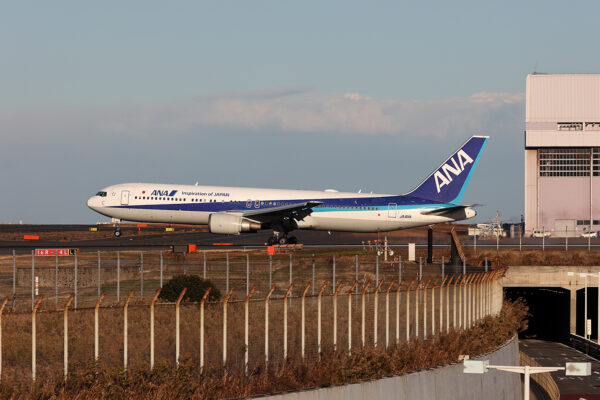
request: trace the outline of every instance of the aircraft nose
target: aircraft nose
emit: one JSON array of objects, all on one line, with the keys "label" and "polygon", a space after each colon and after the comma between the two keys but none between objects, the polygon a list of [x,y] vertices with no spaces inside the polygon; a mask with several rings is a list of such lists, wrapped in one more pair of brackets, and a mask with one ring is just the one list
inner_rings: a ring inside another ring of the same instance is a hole
[{"label": "aircraft nose", "polygon": [[89,198],[87,202],[87,205],[90,209],[95,210],[99,205],[99,201],[98,196],[93,196]]}]

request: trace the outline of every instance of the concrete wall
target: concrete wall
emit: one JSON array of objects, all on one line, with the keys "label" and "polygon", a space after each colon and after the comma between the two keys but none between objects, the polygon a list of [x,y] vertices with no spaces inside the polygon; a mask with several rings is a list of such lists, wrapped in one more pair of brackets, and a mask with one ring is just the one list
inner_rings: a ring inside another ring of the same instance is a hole
[{"label": "concrete wall", "polygon": [[[408,374],[358,383],[317,389],[306,390],[261,397],[266,400],[334,400],[340,399],[361,400],[416,399],[436,399],[440,400],[471,399],[475,400],[486,399],[522,399],[520,375],[511,373],[493,370],[485,374],[464,374],[462,362],[456,364]],[[506,345],[497,351],[480,358],[489,359],[491,364],[498,365],[519,365],[518,342],[516,336]]]}]

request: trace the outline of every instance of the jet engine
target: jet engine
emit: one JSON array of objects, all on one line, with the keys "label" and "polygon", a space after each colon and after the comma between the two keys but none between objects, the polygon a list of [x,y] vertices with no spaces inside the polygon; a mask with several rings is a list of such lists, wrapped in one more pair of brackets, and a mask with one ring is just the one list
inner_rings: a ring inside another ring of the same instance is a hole
[{"label": "jet engine", "polygon": [[211,233],[220,234],[239,234],[242,232],[255,232],[261,229],[261,223],[254,221],[239,215],[227,213],[214,213],[209,215],[208,228]]}]

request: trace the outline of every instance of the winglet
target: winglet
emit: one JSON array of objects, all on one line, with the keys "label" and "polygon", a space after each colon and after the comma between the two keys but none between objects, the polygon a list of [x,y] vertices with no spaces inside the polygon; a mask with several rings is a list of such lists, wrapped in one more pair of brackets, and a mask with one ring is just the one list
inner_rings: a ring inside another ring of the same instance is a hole
[{"label": "winglet", "polygon": [[426,178],[423,182],[406,195],[446,203],[458,204],[461,200],[489,137],[485,136],[473,136],[465,143],[443,163]]}]

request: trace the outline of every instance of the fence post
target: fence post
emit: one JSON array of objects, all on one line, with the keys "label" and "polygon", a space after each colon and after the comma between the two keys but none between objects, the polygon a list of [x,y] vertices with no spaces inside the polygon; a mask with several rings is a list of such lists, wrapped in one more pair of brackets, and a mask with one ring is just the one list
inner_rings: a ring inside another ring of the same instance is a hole
[{"label": "fence post", "polygon": [[[355,281],[358,281],[358,275],[359,263],[359,259],[358,255],[355,255]],[[356,286],[356,291],[357,293],[358,289]]]},{"label": "fence post", "polygon": [[469,299],[469,292],[471,281],[473,277],[473,274],[468,274],[465,282],[464,289],[464,312],[463,325],[465,329],[468,328],[468,322],[470,304]]},{"label": "fence post", "polygon": [[374,324],[373,329],[374,327],[374,347],[377,347],[378,339],[377,335],[378,333],[378,294],[381,287],[384,281],[382,278],[377,286],[374,292]]},{"label": "fence post", "polygon": [[78,252],[75,252],[74,259],[74,296],[75,294],[74,301],[74,308],[77,309],[78,307]]},{"label": "fence post", "polygon": [[234,288],[231,288],[228,292],[228,293],[223,300],[223,341],[222,339],[223,345],[223,366],[227,365],[226,364],[227,356],[227,311],[228,301],[232,294]]},{"label": "fence post", "polygon": [[337,351],[337,296],[343,284],[343,282],[339,282],[334,292],[333,299],[333,308],[334,306],[333,313],[333,347],[334,351]]},{"label": "fence post", "polygon": [[[13,286],[12,290],[12,294],[13,300],[16,296],[16,251],[14,250],[12,250],[13,260],[13,283],[12,281]],[[58,261],[58,256],[56,256],[56,257]]]},{"label": "fence post", "polygon": [[31,302],[32,312],[34,307],[35,301],[35,295],[34,288],[35,282],[34,284],[35,276],[35,253],[33,249],[31,252],[32,259],[31,268]]},{"label": "fence post", "polygon": [[36,378],[36,316],[37,310],[43,298],[43,295],[40,295],[34,305],[32,311],[32,381],[35,382]]},{"label": "fence post", "polygon": [[386,345],[386,350],[389,346],[389,293],[391,289],[395,282],[395,279],[392,279],[386,291],[386,315],[385,319],[386,327],[385,332],[386,342],[385,347]]},{"label": "fence post", "polygon": [[374,281],[379,282],[379,256],[377,253],[376,258],[376,272],[375,270],[376,280]]},{"label": "fence post", "polygon": [[177,368],[179,366],[180,344],[180,305],[183,298],[188,288],[184,287],[181,292],[176,302],[175,309],[176,307],[176,352],[175,356],[176,364]]},{"label": "fence post", "polygon": [[322,286],[318,294],[318,298],[317,302],[318,308],[317,334],[317,336],[319,359],[321,359],[322,348],[321,343],[321,333],[322,311],[322,294],[325,289],[327,285],[327,282],[325,281]]},{"label": "fence post", "polygon": [[94,310],[94,359],[97,364],[99,355],[99,316],[98,316],[100,304],[105,296],[106,292],[102,292],[96,302]]},{"label": "fence post", "polygon": [[462,279],[462,276],[459,276],[454,279],[453,292],[453,329],[456,330],[457,328],[457,299],[456,300],[457,294],[457,286],[458,282]]},{"label": "fence post", "polygon": [[[289,257],[289,285],[292,285],[293,281],[293,274],[292,259],[292,255],[290,252]],[[290,308],[292,304],[292,300],[290,296]],[[292,293],[291,296],[293,296]]]},{"label": "fence post", "polygon": [[429,289],[429,285],[431,284],[432,278],[430,277],[427,281],[425,285],[422,290],[423,290],[423,339],[426,339],[427,335],[427,289]]},{"label": "fence post", "polygon": [[[55,258],[55,304],[58,304],[58,267],[59,263],[58,259],[58,255],[56,255]],[[13,294],[14,296],[14,292],[13,290]]]},{"label": "fence post", "polygon": [[336,274],[336,264],[335,255],[332,256],[333,261],[332,272],[332,294],[333,294],[335,290]]},{"label": "fence post", "polygon": [[155,304],[161,291],[160,286],[156,291],[151,301],[150,306],[150,368],[152,371],[154,367],[155,339],[154,329],[155,321],[155,316],[154,312],[155,308]]},{"label": "fence post", "polygon": [[[269,363],[268,362],[269,348],[269,303],[271,295],[275,289],[275,286],[273,285],[265,298],[265,306],[264,304],[265,312],[265,335],[264,333],[265,341],[265,346],[264,350],[265,356],[265,364]],[[271,254],[270,256],[269,255],[271,261]]]},{"label": "fence post", "polygon": [[6,296],[3,300],[2,304],[0,306],[0,380],[1,382],[2,374],[2,314],[5,307],[10,297]]},{"label": "fence post", "polygon": [[249,312],[249,301],[251,297],[255,290],[255,286],[253,286],[247,295],[245,301],[244,305],[245,311],[245,315],[244,338],[244,349],[245,353],[244,357],[245,373],[248,374],[248,355],[249,343],[248,334]]},{"label": "fence post", "polygon": [[120,302],[120,252],[121,251],[117,250],[117,302]]},{"label": "fence post", "polygon": [[439,314],[439,329],[440,335],[443,331],[443,316],[444,312],[443,303],[444,293],[443,289],[448,280],[448,277],[444,277],[440,285],[439,292],[440,297]]},{"label": "fence post", "polygon": [[248,297],[249,293],[249,283],[250,278],[249,271],[249,255],[250,254],[246,253],[246,294]]},{"label": "fence post", "polygon": [[422,280],[423,279],[422,272],[422,257],[419,257],[419,277],[418,275],[419,280]]},{"label": "fence post", "polygon": [[405,317],[406,323],[406,338],[407,344],[410,340],[410,291],[416,279],[417,278],[413,278],[407,287],[406,292],[406,319]]},{"label": "fence post", "polygon": [[162,290],[163,284],[163,254],[162,249],[159,254],[160,254],[160,286],[159,286]]},{"label": "fence post", "polygon": [[455,278],[455,276],[451,275],[448,282],[446,286],[446,333],[448,333],[449,332],[450,320],[449,316],[450,304],[449,300],[450,286]]},{"label": "fence post", "polygon": [[290,284],[284,296],[284,305],[283,303],[284,309],[284,329],[283,352],[283,356],[284,360],[287,360],[287,324],[287,313],[288,315],[287,308],[288,308],[287,303],[287,299],[294,285]]},{"label": "fence post", "polygon": [[311,282],[308,282],[303,292],[301,302],[301,357],[302,361],[304,361],[305,353],[305,297],[307,292],[311,286]]},{"label": "fence post", "polygon": [[226,252],[226,291],[229,292],[229,252]]},{"label": "fence post", "polygon": [[124,348],[123,357],[124,367],[124,371],[127,371],[128,353],[128,305],[130,301],[134,294],[134,290],[132,289],[129,294],[124,304]]},{"label": "fence post", "polygon": [[352,295],[359,281],[355,280],[348,292],[348,353],[351,354],[352,342]]},{"label": "fence post", "polygon": [[404,280],[400,280],[398,285],[396,289],[396,342],[398,345],[400,341],[399,336],[400,338],[400,321],[399,323],[400,317],[400,292],[401,288],[404,283]]},{"label": "fence post", "polygon": [[101,293],[101,257],[100,250],[98,250],[97,254],[98,258],[97,275],[97,287],[98,297],[100,297]]},{"label": "fence post", "polygon": [[402,282],[402,262],[401,255],[399,255],[398,258],[398,272],[399,270],[398,278],[398,282]]},{"label": "fence post", "polygon": [[442,256],[441,259],[441,264],[442,276],[442,280],[445,276],[445,263],[444,256]]},{"label": "fence post", "polygon": [[417,282],[417,286],[415,288],[415,339],[419,339],[419,304],[421,301],[421,291],[423,284],[423,278],[422,278]]},{"label": "fence post", "polygon": [[269,255],[269,287],[270,287],[274,286],[272,284],[272,255]]},{"label": "fence post", "polygon": [[204,306],[210,292],[211,288],[209,287],[204,294],[200,302],[200,372],[204,371],[203,370],[204,364]]},{"label": "fence post", "polygon": [[64,308],[64,325],[63,338],[64,342],[63,353],[64,369],[63,376],[66,380],[68,373],[68,358],[69,354],[68,349],[68,309],[74,297],[74,294],[71,294]]},{"label": "fence post", "polygon": [[464,282],[466,278],[466,275],[462,274],[460,279],[458,287],[458,325],[457,325],[459,329],[462,329],[462,312],[463,306],[462,304],[463,300],[462,295]]},{"label": "fence post", "polygon": [[[315,262],[314,253],[312,256],[312,296],[316,295],[315,294]],[[311,304],[314,304],[314,297],[311,301]]]},{"label": "fence post", "polygon": [[431,288],[431,300],[432,298],[431,306],[432,332],[432,336],[436,335],[435,334],[435,288],[440,278],[436,278]]},{"label": "fence post", "polygon": [[370,281],[369,279],[363,288],[361,298],[361,336],[362,346],[364,349],[365,345],[365,318],[366,314],[365,303],[365,297],[367,290],[371,283],[371,279]]},{"label": "fence post", "polygon": [[140,251],[140,298],[142,298],[143,300],[144,278],[143,280],[144,272],[143,253],[143,251]]}]

